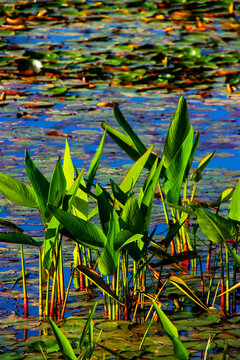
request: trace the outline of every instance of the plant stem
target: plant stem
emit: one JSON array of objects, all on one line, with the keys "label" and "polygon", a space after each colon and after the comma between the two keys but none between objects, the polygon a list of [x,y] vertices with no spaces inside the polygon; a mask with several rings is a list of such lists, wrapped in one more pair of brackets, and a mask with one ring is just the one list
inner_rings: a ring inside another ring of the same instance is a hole
[{"label": "plant stem", "polygon": [[39,318],[42,318],[43,314],[43,283],[42,270],[43,272],[42,263],[42,252],[40,247],[39,249]]},{"label": "plant stem", "polygon": [[25,270],[24,257],[23,246],[24,245],[20,244],[21,256],[22,273],[23,287],[24,304],[24,315],[27,316],[28,316],[28,303],[27,292],[26,283]]}]

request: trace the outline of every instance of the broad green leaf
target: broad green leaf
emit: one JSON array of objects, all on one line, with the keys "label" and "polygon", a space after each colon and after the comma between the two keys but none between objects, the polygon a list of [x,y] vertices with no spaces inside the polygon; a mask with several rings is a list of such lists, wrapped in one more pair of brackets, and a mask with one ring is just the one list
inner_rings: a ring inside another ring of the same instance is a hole
[{"label": "broad green leaf", "polygon": [[50,268],[52,263],[55,250],[58,233],[59,224],[60,224],[58,220],[53,216],[50,221],[45,235],[44,242],[43,253],[44,251],[43,264],[44,268],[48,270],[50,270]]},{"label": "broad green leaf", "polygon": [[16,233],[12,232],[14,233],[0,233],[0,242],[2,242],[18,244],[30,245],[40,247],[42,244],[42,242],[38,242],[34,240],[34,239],[27,235],[22,233]]},{"label": "broad green leaf", "polygon": [[151,146],[136,162],[131,166],[127,173],[124,177],[119,186],[121,190],[125,193],[128,193],[133,187],[137,181],[148,159],[150,154],[152,151],[153,146]]},{"label": "broad green leaf", "polygon": [[66,181],[66,189],[69,190],[72,185],[74,181],[74,168],[71,157],[70,150],[68,143],[68,142],[66,139],[64,155],[63,160],[63,170]]},{"label": "broad green leaf", "polygon": [[188,176],[192,163],[194,159],[195,154],[198,146],[199,140],[199,132],[197,131],[195,135],[195,136],[192,147],[191,152],[189,157],[187,166],[186,167],[184,178],[184,180],[186,180]]},{"label": "broad green leaf", "polygon": [[105,130],[98,148],[91,162],[88,173],[87,178],[87,182],[86,187],[89,191],[90,190],[96,174],[97,169],[99,165],[101,158],[105,142],[106,134],[106,130]]},{"label": "broad green leaf", "polygon": [[[102,129],[107,129],[107,133],[122,150],[134,161],[138,160],[141,156],[142,154],[139,153],[132,140],[126,135],[108,125],[108,124],[103,123],[100,125],[104,128]],[[151,153],[147,162],[145,165],[145,167],[150,170],[157,156],[155,154]]]},{"label": "broad green leaf", "polygon": [[179,100],[177,108],[169,128],[167,136],[165,142],[163,151],[164,159],[164,167],[167,168],[169,167],[176,154],[177,154],[184,141],[188,135],[190,130],[190,125],[187,106],[186,101],[182,95]]},{"label": "broad green leaf", "polygon": [[[141,210],[144,220],[144,231],[148,234],[150,222],[152,209],[152,205],[158,181],[162,170],[163,164],[163,158],[162,158],[156,169],[156,170],[149,183],[148,184],[147,188],[145,189],[143,197],[141,203]],[[158,158],[156,158],[155,162],[158,162]]]},{"label": "broad green leaf", "polygon": [[180,194],[185,173],[186,167],[188,163],[192,147],[193,135],[193,130],[191,126],[189,131],[182,143],[176,151],[175,155],[172,159],[165,171],[163,185],[163,189],[167,197],[167,201],[175,204],[179,203]]},{"label": "broad green leaf", "polygon": [[135,242],[137,242],[143,238],[143,235],[141,234],[136,234],[132,235],[131,232],[130,232],[126,230],[121,230],[115,239],[114,244],[114,249],[119,252],[120,251],[126,246]]},{"label": "broad green leaf", "polygon": [[83,265],[79,265],[75,268],[78,270],[82,273],[87,277],[104,292],[111,296],[111,297],[117,301],[122,305],[125,306],[118,298],[111,288],[97,272]]},{"label": "broad green leaf", "polygon": [[141,212],[139,208],[135,194],[131,194],[126,202],[122,211],[120,215],[119,221],[120,223],[120,227],[125,230],[128,230],[134,234],[137,233],[141,233],[143,229],[144,224],[144,220]]},{"label": "broad green leaf", "polygon": [[106,276],[112,275],[114,274],[118,263],[119,257],[119,253],[115,251],[114,246],[114,242],[115,238],[119,232],[120,230],[118,220],[118,216],[114,209],[110,217],[109,226],[107,237],[107,240],[98,260],[98,265],[99,271],[104,275],[108,275]]},{"label": "broad green leaf", "polygon": [[147,149],[140,139],[136,134],[121,112],[117,103],[114,103],[113,109],[114,115],[117,121],[122,128],[125,132],[130,138],[134,144],[139,154],[142,155],[147,151]]},{"label": "broad green leaf", "polygon": [[9,221],[2,219],[0,219],[0,226],[3,227],[7,228],[17,233],[23,233],[24,230],[13,223]]},{"label": "broad green leaf", "polygon": [[209,154],[202,159],[197,168],[191,175],[191,179],[196,182],[198,182],[200,181],[202,177],[202,173],[203,171],[206,167],[210,161],[213,157],[215,153],[215,151],[210,154]]},{"label": "broad green leaf", "polygon": [[232,199],[230,204],[228,217],[233,220],[236,221],[240,222],[240,200],[239,202],[240,196],[240,180],[239,180],[237,185],[232,196]]},{"label": "broad green leaf", "polygon": [[103,248],[105,244],[107,239],[106,237],[99,227],[87,221],[73,215],[50,205],[49,208],[53,214],[64,227],[73,237],[74,240],[84,246],[90,246]]},{"label": "broad green leaf", "polygon": [[96,190],[98,206],[99,214],[100,219],[103,231],[106,236],[108,231],[110,218],[113,208],[108,199],[105,191],[97,184],[96,185]]},{"label": "broad green leaf", "polygon": [[73,214],[78,217],[83,219],[84,220],[88,220],[88,195],[86,191],[86,185],[84,180],[82,176],[81,179],[79,183],[79,189],[78,189],[75,197],[73,203]]},{"label": "broad green leaf", "polygon": [[51,319],[50,317],[49,320],[49,321],[56,339],[59,346],[61,352],[66,360],[77,360],[78,358],[76,356],[70,343],[66,337],[63,333]]},{"label": "broad green leaf", "polygon": [[46,206],[48,198],[49,188],[50,185],[48,181],[38,169],[31,158],[27,151],[25,153],[25,159],[26,171],[29,179],[32,185],[36,195],[38,199],[39,206],[42,218],[44,222],[48,220],[46,216],[45,215]]},{"label": "broad green leaf", "polygon": [[211,241],[219,244],[227,241],[236,238],[238,231],[238,229],[236,225],[231,219],[227,219],[195,205],[194,203],[189,203],[194,212],[195,216],[197,217],[197,221],[203,234]]},{"label": "broad green leaf", "polygon": [[113,194],[115,199],[119,201],[120,202],[119,206],[120,204],[124,205],[126,203],[128,196],[125,192],[123,192],[119,186],[111,179],[110,178],[110,182]]},{"label": "broad green leaf", "polygon": [[54,205],[57,206],[56,201],[56,197],[58,193],[60,193],[62,198],[64,197],[66,188],[66,181],[63,170],[61,162],[61,157],[59,157],[59,158],[53,172],[52,177],[50,183],[48,197],[48,204]]},{"label": "broad green leaf", "polygon": [[29,207],[34,208],[38,207],[38,201],[35,193],[33,188],[30,186],[20,181],[0,172],[0,190],[1,194],[7,198],[8,200],[17,205]]},{"label": "broad green leaf", "polygon": [[174,356],[180,360],[187,360],[189,359],[189,355],[188,351],[185,347],[181,341],[179,337],[178,330],[168,318],[158,305],[154,300],[152,300],[153,304],[158,316],[159,320],[161,323],[164,330],[173,343],[174,349]]},{"label": "broad green leaf", "polygon": [[67,195],[65,195],[63,205],[63,209],[69,212],[71,211],[72,207],[73,203],[74,205],[75,198],[78,192],[80,192],[79,187],[80,183],[82,179],[83,174],[83,170],[79,173],[77,178],[76,179],[72,184],[68,191],[67,190]]},{"label": "broad green leaf", "polygon": [[204,309],[205,311],[209,312],[209,310],[202,302],[193,292],[181,278],[175,276],[171,276],[169,279],[170,283],[171,283],[178,288],[185,294],[193,301],[198,305]]}]

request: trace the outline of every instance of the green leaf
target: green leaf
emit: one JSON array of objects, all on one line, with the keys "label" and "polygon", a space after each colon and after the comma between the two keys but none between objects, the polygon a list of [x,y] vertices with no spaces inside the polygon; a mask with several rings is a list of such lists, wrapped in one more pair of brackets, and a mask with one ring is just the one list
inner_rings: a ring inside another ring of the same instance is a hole
[{"label": "green leaf", "polygon": [[17,233],[23,233],[24,230],[13,223],[9,221],[1,219],[0,220],[0,226],[3,227],[7,228]]},{"label": "green leaf", "polygon": [[79,191],[79,186],[81,182],[83,174],[83,170],[79,173],[77,178],[76,179],[72,184],[68,191],[67,192],[67,196],[66,194],[64,200],[63,205],[63,209],[69,212],[70,212],[74,203],[77,193],[81,193],[80,189]]},{"label": "green leaf", "polygon": [[120,230],[118,220],[118,216],[114,209],[110,217],[109,228],[107,236],[107,240],[105,244],[104,248],[100,255],[98,262],[98,266],[99,270],[103,275],[108,275],[106,276],[112,275],[114,274],[118,263],[119,256],[118,252],[115,251],[114,246],[114,242],[115,238],[119,232]]},{"label": "green leaf", "polygon": [[128,194],[124,193],[118,185],[111,179],[110,178],[110,182],[113,194],[115,199],[119,201],[120,203],[120,204],[124,205],[126,203],[128,196]]},{"label": "green leaf", "polygon": [[193,135],[193,130],[191,126],[188,133],[182,143],[176,151],[174,156],[165,171],[163,185],[163,189],[166,195],[168,201],[175,204],[179,203],[180,194],[185,173],[186,167],[188,163],[191,152],[192,147]]},{"label": "green leaf", "polygon": [[179,100],[177,108],[169,128],[167,136],[165,142],[163,151],[164,159],[164,168],[168,168],[178,152],[184,141],[188,135],[190,130],[190,125],[187,106],[186,101],[182,95]]},{"label": "green leaf", "polygon": [[91,162],[87,177],[87,182],[86,187],[89,191],[91,188],[92,184],[95,177],[98,166],[100,162],[104,146],[105,142],[106,134],[106,130],[105,130],[98,148]]},{"label": "green leaf", "polygon": [[38,201],[35,193],[33,188],[30,186],[24,183],[5,174],[1,173],[0,174],[0,190],[1,194],[7,198],[8,200],[17,205],[29,207],[34,208],[38,207]]},{"label": "green leaf", "polygon": [[[134,161],[138,160],[141,156],[142,154],[139,153],[132,140],[128,136],[108,125],[103,122],[104,123],[101,123],[102,128],[107,130],[107,133],[120,148]],[[145,165],[145,167],[150,170],[157,156],[155,154],[151,153],[147,162]]]},{"label": "green leaf", "polygon": [[70,343],[66,337],[63,333],[49,317],[49,321],[56,339],[59,346],[61,352],[66,360],[77,360],[78,358],[76,356]]},{"label": "green leaf", "polygon": [[239,180],[237,185],[232,196],[232,199],[230,204],[228,217],[233,220],[236,221],[240,222],[240,200],[239,202],[240,196],[240,180]]},{"label": "green leaf", "polygon": [[117,296],[110,287],[99,274],[95,271],[83,265],[79,265],[75,268],[78,270],[82,273],[88,278],[95,284],[104,292],[106,293],[121,304],[121,305],[125,306],[118,298]]},{"label": "green leaf", "polygon": [[173,343],[174,349],[174,356],[179,359],[182,360],[187,360],[189,359],[189,355],[188,351],[180,340],[177,328],[172,323],[161,309],[154,300],[152,300],[153,304],[163,328],[166,333]]},{"label": "green leaf", "polygon": [[133,235],[130,231],[126,230],[121,230],[117,235],[114,242],[114,247],[115,251],[120,251],[126,246],[128,249],[127,245],[129,245],[135,242],[138,243],[138,241],[142,239],[144,235],[140,234],[135,234]]},{"label": "green leaf", "polygon": [[195,205],[195,204],[188,202],[193,210],[196,217],[197,217],[197,221],[203,234],[211,241],[219,244],[233,239],[237,236],[238,230],[237,226],[231,219],[227,219]]},{"label": "green leaf", "polygon": [[63,160],[63,170],[66,181],[66,189],[69,190],[72,185],[74,181],[74,168],[71,157],[70,150],[68,143],[68,142],[66,139],[64,155]]},{"label": "green leaf", "polygon": [[131,194],[126,202],[122,211],[120,215],[119,221],[120,223],[120,227],[125,230],[128,230],[134,234],[137,233],[141,233],[143,229],[144,224],[144,220],[141,212],[139,208],[135,194]]},{"label": "green leaf", "polygon": [[103,248],[105,244],[107,239],[106,237],[99,227],[87,221],[73,215],[50,205],[49,208],[52,213],[73,237],[74,240],[84,246],[88,246],[99,247]]},{"label": "green leaf", "polygon": [[[88,220],[88,195],[85,182],[82,176],[81,177],[79,185],[79,189],[78,189],[75,197],[73,203],[73,214],[83,219],[84,220]],[[82,172],[83,174],[83,169]]]},{"label": "green leaf", "polygon": [[98,206],[99,214],[100,219],[102,227],[103,230],[105,235],[106,235],[108,231],[110,218],[113,208],[108,199],[106,193],[97,183],[96,186],[96,190]]},{"label": "green leaf", "polygon": [[44,252],[43,265],[45,269],[50,270],[51,265],[52,263],[55,250],[58,233],[59,224],[60,224],[58,220],[54,217],[52,217],[48,225],[44,240],[44,245],[43,250]]},{"label": "green leaf", "polygon": [[209,312],[209,310],[202,302],[193,292],[182,279],[175,276],[171,276],[169,279],[170,283],[171,283],[178,288],[185,294],[193,301],[199,306],[203,308],[205,311]]},{"label": "green leaf", "polygon": [[130,138],[134,144],[139,154],[142,155],[147,151],[147,149],[140,139],[136,134],[121,112],[117,103],[114,103],[113,109],[114,115],[117,121],[122,128],[125,132]]},{"label": "green leaf", "polygon": [[191,175],[191,179],[196,182],[200,181],[202,177],[202,173],[204,169],[205,169],[208,164],[213,157],[215,153],[215,151],[210,154],[209,154],[202,159],[197,168]]},{"label": "green leaf", "polygon": [[12,232],[14,233],[0,233],[0,242],[12,243],[17,244],[22,244],[35,246],[40,247],[42,244],[42,242],[38,242],[34,240],[34,239],[27,235],[22,233],[16,233]]},{"label": "green leaf", "polygon": [[61,162],[61,157],[59,157],[59,158],[53,172],[52,177],[50,183],[48,197],[48,204],[56,205],[57,207],[56,200],[57,194],[60,193],[62,198],[64,197],[66,188],[66,181],[63,170]]},{"label": "green leaf", "polygon": [[48,198],[49,188],[50,185],[48,181],[38,169],[31,158],[27,151],[25,153],[25,162],[27,174],[30,181],[32,185],[36,195],[37,196],[40,210],[43,221],[47,221],[48,220],[46,216],[45,215],[46,206]]},{"label": "green leaf", "polygon": [[195,154],[198,146],[199,140],[199,132],[197,131],[195,136],[191,151],[188,161],[188,163],[186,167],[184,178],[184,180],[186,180],[188,176],[192,163],[194,159]]},{"label": "green leaf", "polygon": [[[145,189],[141,203],[141,210],[144,220],[144,231],[148,234],[151,217],[152,207],[152,205],[153,201],[155,192],[163,166],[163,161],[164,157],[163,157],[157,167],[155,172],[148,183],[148,185]],[[156,158],[155,162],[157,163],[158,162],[158,158]],[[156,163],[155,165],[153,165],[155,170]]]},{"label": "green leaf", "polygon": [[89,315],[83,330],[80,337],[79,344],[79,348],[82,349],[82,347],[83,347],[86,336],[88,334],[90,326],[91,326],[91,322],[93,318],[94,313],[97,305],[97,301],[94,306]]},{"label": "green leaf", "polygon": [[127,173],[124,177],[119,186],[121,190],[125,193],[128,193],[133,187],[137,181],[152,151],[153,146],[152,146],[131,166]]}]

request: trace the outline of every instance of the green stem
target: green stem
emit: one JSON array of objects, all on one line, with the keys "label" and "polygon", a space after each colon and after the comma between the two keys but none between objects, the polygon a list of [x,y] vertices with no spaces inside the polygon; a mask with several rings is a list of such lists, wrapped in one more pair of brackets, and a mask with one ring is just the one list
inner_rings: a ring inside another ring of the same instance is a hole
[{"label": "green stem", "polygon": [[28,305],[27,290],[26,285],[25,268],[24,259],[23,246],[24,245],[20,244],[21,256],[22,273],[23,284],[23,288],[24,304],[24,315],[27,316],[28,316]]},{"label": "green stem", "polygon": [[43,269],[42,264],[42,252],[40,247],[39,249],[39,318],[42,318],[43,314],[43,282],[42,273]]}]

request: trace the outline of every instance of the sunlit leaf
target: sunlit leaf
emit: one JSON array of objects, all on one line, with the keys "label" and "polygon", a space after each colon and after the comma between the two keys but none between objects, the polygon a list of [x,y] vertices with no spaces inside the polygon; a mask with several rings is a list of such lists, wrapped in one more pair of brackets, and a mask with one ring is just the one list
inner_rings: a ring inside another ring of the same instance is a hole
[{"label": "sunlit leaf", "polygon": [[118,217],[117,213],[113,210],[111,215],[110,218],[108,231],[107,236],[107,240],[102,251],[98,260],[98,265],[99,271],[104,275],[108,275],[106,276],[112,275],[114,274],[118,263],[119,256],[118,252],[115,252],[114,243],[115,238],[119,232],[120,230],[118,221]]},{"label": "sunlit leaf", "polygon": [[124,177],[119,186],[121,190],[125,193],[129,192],[133,187],[137,181],[148,159],[150,154],[151,154],[153,146],[152,146],[131,166],[127,173]]},{"label": "sunlit leaf", "polygon": [[48,181],[38,169],[33,161],[27,151],[25,153],[25,161],[27,174],[35,192],[38,199],[39,205],[40,210],[43,221],[47,221],[47,219],[45,215],[46,206],[48,198],[49,188],[50,185]]},{"label": "sunlit leaf", "polygon": [[199,164],[197,168],[191,175],[191,179],[196,182],[200,181],[202,177],[202,173],[203,171],[206,167],[213,157],[215,153],[215,151],[214,151],[203,158]]},{"label": "sunlit leaf", "polygon": [[33,238],[25,234],[21,233],[2,233],[1,231],[0,236],[0,241],[3,242],[9,243],[18,244],[30,245],[40,247],[42,243],[40,242],[35,241]]},{"label": "sunlit leaf", "polygon": [[71,187],[74,180],[74,168],[71,157],[70,150],[67,139],[65,143],[65,148],[63,160],[63,170],[66,181],[66,188],[67,190]]},{"label": "sunlit leaf", "polygon": [[33,188],[30,186],[24,183],[5,174],[1,173],[0,174],[0,190],[1,194],[5,196],[8,200],[17,205],[35,208],[38,206],[38,201]]},{"label": "sunlit leaf", "polygon": [[70,343],[66,337],[63,333],[49,317],[50,326],[51,324],[52,329],[57,341],[61,352],[66,360],[77,360],[78,358],[76,356]]},{"label": "sunlit leaf", "polygon": [[83,265],[79,265],[75,268],[84,274],[87,277],[95,284],[104,292],[111,296],[113,299],[117,300],[120,304],[124,306],[124,304],[120,301],[116,295],[112,290],[110,287],[99,274],[95,271]]},{"label": "sunlit leaf", "polygon": [[237,185],[233,193],[232,198],[229,209],[229,213],[228,215],[229,219],[231,219],[240,222],[240,201],[239,203],[240,195],[240,180],[239,180]]},{"label": "sunlit leaf", "polygon": [[186,101],[182,95],[179,100],[177,108],[169,128],[167,136],[165,142],[163,151],[164,157],[164,168],[168,168],[178,152],[184,141],[188,135],[190,130],[190,125],[187,106]]},{"label": "sunlit leaf", "polygon": [[220,243],[228,241],[233,239],[237,236],[238,230],[236,225],[231,219],[227,219],[219,215],[209,211],[197,206],[192,203],[190,203],[191,208],[193,209],[194,213],[197,218],[197,221],[203,234],[210,240],[215,243]]},{"label": "sunlit leaf", "polygon": [[74,240],[85,246],[99,247],[103,248],[106,242],[106,237],[99,227],[87,221],[75,216],[60,209],[56,208],[52,206],[49,206],[49,209],[58,220],[67,230],[73,237]]},{"label": "sunlit leaf", "polygon": [[86,188],[90,190],[94,179],[96,174],[97,169],[99,165],[101,158],[105,142],[106,134],[106,130],[105,130],[98,148],[91,162],[88,173],[87,177],[87,181]]},{"label": "sunlit leaf", "polygon": [[[185,173],[186,168],[188,164],[190,155],[191,154],[193,137],[193,131],[191,126],[188,132],[180,145],[178,141],[178,147],[176,150],[175,154],[171,154],[172,157],[167,167],[164,175],[163,188],[164,192],[166,193],[167,201],[175,204],[179,203],[180,194]],[[170,151],[174,151],[174,147],[172,150],[170,147]],[[170,139],[170,134],[168,138]],[[170,156],[170,154],[167,155]]]},{"label": "sunlit leaf", "polygon": [[139,154],[142,155],[147,151],[147,149],[130,125],[125,118],[119,108],[118,104],[116,103],[115,102],[113,107],[114,115],[119,124],[125,132],[130,138],[134,144]]},{"label": "sunlit leaf", "polygon": [[158,316],[159,320],[161,323],[164,330],[173,343],[174,349],[174,353],[175,357],[181,360],[187,360],[189,359],[189,355],[188,351],[185,347],[181,341],[179,337],[178,330],[168,318],[158,305],[154,300],[152,300],[153,304]]},{"label": "sunlit leaf", "polygon": [[208,312],[209,310],[202,302],[193,292],[187,285],[180,277],[172,276],[171,276],[169,280],[170,282],[171,283],[177,287],[184,293],[193,301],[198,305]]}]

